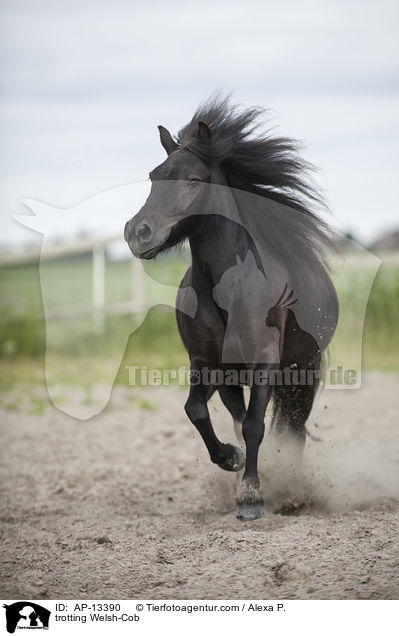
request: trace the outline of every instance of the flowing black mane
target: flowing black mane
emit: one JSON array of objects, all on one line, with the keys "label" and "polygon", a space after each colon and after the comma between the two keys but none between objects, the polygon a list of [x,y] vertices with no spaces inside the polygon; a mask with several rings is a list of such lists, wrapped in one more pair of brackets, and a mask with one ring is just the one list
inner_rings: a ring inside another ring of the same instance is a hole
[{"label": "flowing black mane", "polygon": [[[239,190],[252,193],[290,207],[299,212],[289,229],[286,217],[281,228],[284,235],[300,241],[309,258],[309,251],[324,262],[323,250],[326,246],[331,249],[335,248],[330,227],[317,215],[316,208],[327,209],[325,201],[310,178],[310,174],[315,168],[299,156],[297,142],[289,138],[271,136],[270,131],[262,132],[259,116],[265,112],[262,107],[242,108],[230,104],[229,99],[216,96],[203,103],[196,111],[191,121],[178,132],[177,141],[180,147],[186,148],[205,160],[216,160],[220,165],[230,186]],[[200,139],[198,122],[206,123],[211,132],[211,140]],[[280,228],[275,227],[276,237]]]}]

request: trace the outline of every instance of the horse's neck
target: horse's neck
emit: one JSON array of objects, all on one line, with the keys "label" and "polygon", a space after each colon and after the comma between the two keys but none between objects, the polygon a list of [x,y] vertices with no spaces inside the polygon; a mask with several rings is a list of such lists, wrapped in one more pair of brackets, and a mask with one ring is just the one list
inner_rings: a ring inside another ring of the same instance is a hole
[{"label": "horse's neck", "polygon": [[239,225],[220,215],[206,215],[198,231],[189,239],[192,255],[194,276],[200,276],[202,285],[206,283],[207,278],[210,285],[214,286],[225,272],[236,265],[237,256],[244,258],[250,246],[250,240],[244,229]]},{"label": "horse's neck", "polygon": [[245,230],[239,223],[239,217],[236,213],[236,203],[226,175],[217,165],[212,168],[212,183],[210,187],[207,207],[210,212],[214,209],[220,210],[220,214],[205,213],[196,232],[189,238],[193,261],[193,272],[198,275],[202,285],[207,280],[213,287],[225,272],[236,264],[238,256],[243,257],[247,252],[251,241]]}]

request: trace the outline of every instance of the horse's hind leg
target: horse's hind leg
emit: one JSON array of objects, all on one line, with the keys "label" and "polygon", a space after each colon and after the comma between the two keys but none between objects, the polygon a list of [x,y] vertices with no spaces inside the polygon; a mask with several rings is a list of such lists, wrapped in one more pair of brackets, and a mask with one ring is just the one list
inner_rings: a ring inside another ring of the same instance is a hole
[{"label": "horse's hind leg", "polygon": [[237,471],[241,470],[244,464],[244,458],[243,453],[239,449],[232,445],[222,443],[217,437],[214,431],[210,418],[207,402],[216,389],[211,386],[206,386],[202,384],[192,384],[190,390],[189,396],[185,406],[186,413],[191,421],[199,432],[208,450],[212,462],[215,463],[224,470],[233,471]]},{"label": "horse's hind leg", "polygon": [[312,408],[315,395],[319,385],[321,360],[319,354],[315,358],[312,357],[311,361],[301,365],[307,372],[305,379],[309,382],[305,384],[288,384],[276,385],[274,389],[274,411],[271,426],[272,431],[278,436],[283,436],[297,442],[299,446],[303,448],[306,437],[306,422],[310,414]]},{"label": "horse's hind leg", "polygon": [[246,410],[244,398],[243,389],[241,386],[219,386],[219,393],[223,403],[232,416],[234,424],[234,428],[237,439],[243,446],[244,440],[242,433],[242,425],[246,414]]},{"label": "horse's hind leg", "polygon": [[312,408],[315,391],[313,387],[307,386],[279,386],[275,387],[274,398],[274,411],[271,425],[271,429],[277,436],[286,438],[296,442],[299,446],[303,446],[306,438],[306,430],[305,425]]},{"label": "horse's hind leg", "polygon": [[301,385],[296,386],[276,386],[274,397],[274,412],[271,427],[271,431],[277,444],[281,447],[281,454],[279,460],[285,484],[280,496],[282,500],[279,512],[286,514],[292,514],[302,507],[304,502],[302,469],[303,465],[303,453],[306,437],[306,423],[311,411],[317,387],[316,385]]}]

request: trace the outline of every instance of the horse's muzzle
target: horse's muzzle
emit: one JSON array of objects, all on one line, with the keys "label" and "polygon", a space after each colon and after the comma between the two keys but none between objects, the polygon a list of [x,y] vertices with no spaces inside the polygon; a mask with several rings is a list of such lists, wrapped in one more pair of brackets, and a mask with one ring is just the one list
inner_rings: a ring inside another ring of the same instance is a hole
[{"label": "horse's muzzle", "polygon": [[132,220],[129,220],[126,224],[124,230],[124,237],[134,255],[140,257],[149,250],[147,248],[153,238],[153,232],[150,226],[146,222],[136,223]]},{"label": "horse's muzzle", "polygon": [[153,234],[151,227],[145,222],[138,224],[136,224],[130,220],[126,223],[124,231],[124,237],[127,242],[131,241],[135,239],[139,245],[147,244],[152,240]]}]

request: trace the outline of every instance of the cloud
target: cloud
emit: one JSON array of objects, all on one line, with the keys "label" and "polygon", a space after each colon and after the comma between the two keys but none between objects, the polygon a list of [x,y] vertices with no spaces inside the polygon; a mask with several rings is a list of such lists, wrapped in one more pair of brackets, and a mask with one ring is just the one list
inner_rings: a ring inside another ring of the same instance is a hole
[{"label": "cloud", "polygon": [[[392,202],[396,197],[390,149],[384,158],[381,144],[397,144],[399,136],[397,117],[399,42],[397,36],[398,4],[392,1],[306,2],[266,3],[260,0],[204,2],[198,7],[182,1],[139,3],[118,0],[114,3],[40,0],[12,2],[3,2],[1,91],[3,95],[1,134],[5,145],[2,158],[3,180],[1,185],[9,191],[0,201],[3,214],[22,196],[46,198],[48,193],[35,189],[35,183],[68,183],[68,191],[60,188],[58,205],[67,205],[91,191],[142,178],[162,157],[154,127],[161,122],[175,131],[190,118],[198,102],[216,89],[235,90],[238,101],[274,106],[286,133],[309,141],[309,157],[323,168],[334,187],[331,203],[338,203],[337,215],[350,222],[351,214],[358,231],[370,235],[376,229],[375,216],[370,209],[359,225],[359,212],[368,206],[363,192],[352,198],[353,175],[372,174],[374,182],[385,182],[379,193],[381,208],[386,211],[385,223],[392,222]],[[351,161],[353,170],[341,170]],[[84,189],[84,178],[92,184]]]}]

